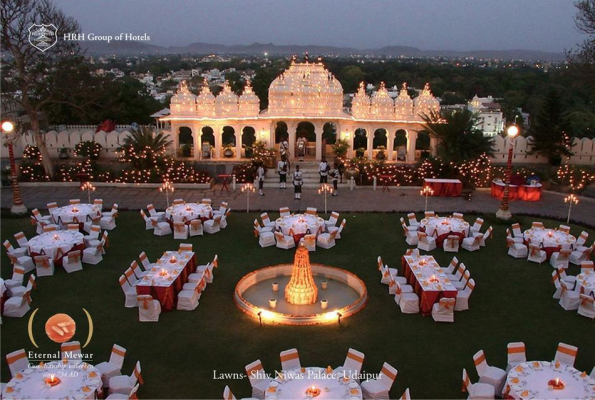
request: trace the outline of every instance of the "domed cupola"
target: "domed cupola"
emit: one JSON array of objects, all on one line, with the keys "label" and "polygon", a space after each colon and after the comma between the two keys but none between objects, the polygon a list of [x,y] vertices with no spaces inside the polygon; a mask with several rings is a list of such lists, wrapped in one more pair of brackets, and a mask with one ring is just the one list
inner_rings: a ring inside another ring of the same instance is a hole
[{"label": "domed cupola", "polygon": [[366,94],[365,89],[365,83],[362,81],[359,86],[358,90],[354,96],[352,100],[351,112],[354,117],[358,119],[363,119],[368,118],[370,112],[370,108],[371,102],[370,97]]},{"label": "domed cupola", "polygon": [[381,83],[377,91],[373,95],[371,101],[372,103],[371,112],[374,118],[379,119],[392,119],[394,116],[394,103],[387,90],[383,81]]},{"label": "domed cupola", "polygon": [[217,115],[222,116],[230,117],[237,116],[238,112],[238,96],[234,93],[232,91],[228,81],[225,81],[222,92],[215,98],[215,110]]},{"label": "domed cupola", "polygon": [[170,105],[171,113],[172,115],[191,116],[195,115],[196,111],[196,96],[190,92],[187,86],[186,81],[182,81],[175,95],[171,98]]},{"label": "domed cupola", "polygon": [[431,94],[429,83],[426,83],[425,87],[420,95],[414,99],[414,112],[416,116],[429,115],[433,112],[438,113],[440,110],[440,104],[438,100]]},{"label": "domed cupola", "polygon": [[400,91],[398,96],[395,101],[395,117],[398,119],[408,119],[413,117],[414,106],[413,101],[409,95],[407,89],[407,84],[403,82],[403,85]]},{"label": "domed cupola", "polygon": [[260,110],[260,101],[257,95],[253,91],[251,84],[249,80],[247,80],[244,89],[243,93],[239,99],[239,110],[240,116],[245,117],[254,117],[258,115]]},{"label": "domed cupola", "polygon": [[215,113],[215,96],[211,92],[207,81],[205,78],[202,89],[198,96],[196,101],[197,105],[197,112],[198,116],[203,117],[214,117]]}]

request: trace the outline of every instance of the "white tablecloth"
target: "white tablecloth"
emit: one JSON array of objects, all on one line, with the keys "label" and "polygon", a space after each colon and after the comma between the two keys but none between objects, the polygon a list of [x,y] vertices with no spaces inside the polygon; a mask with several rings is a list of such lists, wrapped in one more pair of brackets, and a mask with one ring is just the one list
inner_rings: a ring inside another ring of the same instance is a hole
[{"label": "white tablecloth", "polygon": [[[17,375],[7,384],[2,393],[4,399],[94,399],[97,390],[101,384],[101,374],[96,368],[89,364],[78,361],[74,361],[64,364],[60,361],[46,363],[43,367],[36,366],[26,369]],[[49,374],[53,374],[61,380],[59,384],[53,387],[48,387],[43,380],[51,375]]]},{"label": "white tablecloth", "polygon": [[[581,372],[570,366],[561,363],[557,369],[554,362],[532,361],[520,364],[509,372],[506,383],[506,387],[510,388],[509,394],[512,398],[517,399],[589,399],[595,396],[595,381],[589,378],[589,376],[581,377]],[[550,390],[548,387],[548,381],[559,377],[561,381],[565,383],[565,388],[561,390]]]},{"label": "white tablecloth", "polygon": [[433,256],[420,256],[422,257],[404,256],[405,259],[410,267],[423,291],[455,291],[457,290],[436,261]]},{"label": "white tablecloth", "polygon": [[300,370],[283,371],[284,380],[278,376],[270,384],[265,393],[265,399],[307,399],[306,390],[314,385],[321,391],[315,399],[362,399],[362,392],[359,384],[350,378],[343,380],[341,373],[337,374],[333,373],[327,374],[324,368],[311,367]]},{"label": "white tablecloth", "polygon": [[52,213],[53,218],[57,222],[59,221],[64,224],[70,223],[74,221],[74,217],[76,217],[79,223],[83,223],[87,221],[87,216],[96,217],[100,215],[101,211],[101,206],[98,205],[82,203],[83,204],[72,205],[56,208]]},{"label": "white tablecloth", "polygon": [[56,253],[59,247],[63,253],[65,253],[71,250],[74,246],[83,244],[84,240],[83,234],[77,231],[61,230],[43,233],[30,239],[28,243],[29,251],[31,253],[43,253],[51,258],[55,258]]},{"label": "white tablecloth", "polygon": [[[146,286],[167,287],[172,285],[173,283],[184,269],[189,260],[194,256],[194,252],[185,252],[181,254],[177,252],[168,251],[156,262],[156,266],[149,270],[143,279],[138,282],[137,286]],[[172,257],[175,257],[175,262],[172,262]]]},{"label": "white tablecloth", "polygon": [[460,219],[456,218],[442,217],[431,217],[429,218],[425,218],[421,220],[420,225],[425,228],[425,232],[430,236],[434,236],[434,233],[437,229],[438,233],[437,236],[438,236],[452,232],[460,232],[464,233],[465,237],[468,235],[469,229],[469,223]]},{"label": "white tablecloth", "polygon": [[578,275],[576,279],[579,284],[584,288],[584,293],[586,294],[590,294],[595,291],[595,273],[591,272],[587,273],[582,273]]},{"label": "white tablecloth", "polygon": [[170,207],[166,209],[165,215],[166,219],[170,220],[176,217],[180,217],[180,220],[184,218],[188,221],[200,218],[200,217],[207,218],[211,218],[212,214],[212,207],[207,205],[196,203],[188,203],[184,204],[176,205]]},{"label": "white tablecloth", "polygon": [[311,234],[317,234],[320,228],[324,229],[325,225],[323,219],[319,217],[308,214],[296,214],[286,217],[281,217],[276,220],[276,228],[281,230],[284,235],[290,235],[290,230],[295,234],[306,234],[309,229]]},{"label": "white tablecloth", "polygon": [[576,242],[576,238],[569,234],[561,231],[548,229],[535,229],[531,228],[524,232],[524,239],[530,239],[531,244],[539,245],[543,244],[543,247],[555,247],[562,246],[562,248],[570,249],[571,245]]}]

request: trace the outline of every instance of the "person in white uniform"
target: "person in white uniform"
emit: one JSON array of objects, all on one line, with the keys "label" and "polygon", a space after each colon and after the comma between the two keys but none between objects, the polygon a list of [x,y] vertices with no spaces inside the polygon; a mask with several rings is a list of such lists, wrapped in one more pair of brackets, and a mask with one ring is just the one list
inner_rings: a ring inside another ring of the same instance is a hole
[{"label": "person in white uniform", "polygon": [[305,137],[301,136],[297,139],[297,154],[299,158],[299,161],[304,161],[305,151],[306,153],[307,140]]},{"label": "person in white uniform", "polygon": [[260,196],[264,196],[263,188],[264,186],[265,174],[265,170],[262,164],[262,162],[258,167],[257,172],[258,188],[258,192]]},{"label": "person in white uniform", "polygon": [[294,195],[294,199],[301,199],[301,191],[303,183],[302,173],[299,168],[299,165],[297,165],[293,174]]},{"label": "person in white uniform", "polygon": [[279,175],[280,189],[286,189],[287,175],[289,171],[289,165],[286,159],[286,157],[282,157],[282,159],[278,162],[277,169]]},{"label": "person in white uniform", "polygon": [[325,158],[322,158],[321,163],[320,161],[319,165],[320,183],[327,183],[328,173],[330,169],[330,167],[328,163]]}]

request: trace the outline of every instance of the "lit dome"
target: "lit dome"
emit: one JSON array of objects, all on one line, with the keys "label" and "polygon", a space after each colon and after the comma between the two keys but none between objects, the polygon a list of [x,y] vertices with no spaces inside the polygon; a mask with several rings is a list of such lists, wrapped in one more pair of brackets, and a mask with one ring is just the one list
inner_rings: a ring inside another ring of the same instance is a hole
[{"label": "lit dome", "polygon": [[232,91],[228,81],[225,81],[222,92],[215,98],[215,110],[218,115],[227,116],[233,116],[237,115],[238,111],[238,96],[234,93]]},{"label": "lit dome", "polygon": [[429,84],[427,82],[420,96],[419,96],[414,99],[415,115],[419,116],[426,115],[430,115],[432,111],[437,113],[440,109],[440,103],[431,93]]},{"label": "lit dome", "polygon": [[407,88],[407,84],[403,82],[403,85],[400,91],[399,95],[395,100],[395,117],[398,119],[405,119],[409,118],[413,116],[414,104],[412,98],[408,95]]},{"label": "lit dome", "polygon": [[352,102],[351,110],[352,114],[355,118],[362,119],[368,118],[370,111],[370,106],[371,102],[370,97],[366,94],[365,89],[365,83],[361,82],[359,86],[358,90],[354,96]]},{"label": "lit dome", "polygon": [[202,89],[196,100],[197,106],[197,110],[198,116],[203,117],[212,117],[215,112],[215,96],[211,92],[207,81],[205,78]]},{"label": "lit dome", "polygon": [[244,88],[243,94],[239,97],[239,112],[241,116],[246,117],[254,117],[258,115],[260,110],[260,101],[257,95],[253,91],[251,84],[248,79]]},{"label": "lit dome", "polygon": [[194,115],[196,111],[196,96],[190,92],[187,86],[186,81],[182,81],[177,92],[171,99],[171,115]]},{"label": "lit dome", "polygon": [[329,71],[325,69],[321,61],[311,63],[307,61],[303,63],[297,63],[293,57],[289,68],[272,82],[269,88],[269,103],[268,114],[280,116],[343,116],[343,89],[341,85]]},{"label": "lit dome", "polygon": [[384,82],[381,82],[379,88],[373,95],[371,101],[371,112],[374,117],[378,119],[392,119],[394,116],[394,103],[387,90]]}]

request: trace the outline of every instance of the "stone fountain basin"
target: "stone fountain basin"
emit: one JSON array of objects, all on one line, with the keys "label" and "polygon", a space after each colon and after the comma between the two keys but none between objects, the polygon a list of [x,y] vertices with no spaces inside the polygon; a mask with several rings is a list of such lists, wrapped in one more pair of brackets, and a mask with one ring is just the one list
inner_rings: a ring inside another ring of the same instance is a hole
[{"label": "stone fountain basin", "polygon": [[[318,298],[316,303],[309,305],[295,305],[287,303],[285,299],[285,287],[290,279],[294,264],[282,264],[256,270],[246,275],[238,282],[234,294],[234,301],[240,310],[257,319],[260,311],[264,323],[299,325],[306,325],[332,323],[337,323],[339,312],[342,318],[349,317],[363,308],[367,302],[368,296],[366,287],[363,281],[354,274],[346,270],[321,264],[312,263],[311,268],[315,282],[318,288]],[[277,301],[276,308],[271,308],[268,301],[274,297]],[[326,310],[322,309],[320,300],[328,299],[328,306]],[[279,290],[274,292],[272,286],[273,282],[279,282]],[[322,289],[322,280],[328,280],[328,289]]]}]

